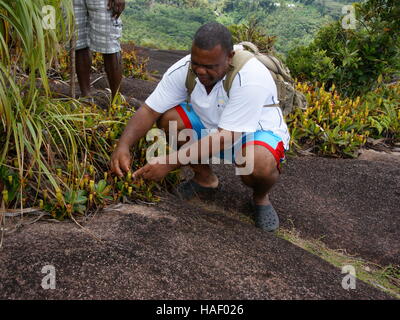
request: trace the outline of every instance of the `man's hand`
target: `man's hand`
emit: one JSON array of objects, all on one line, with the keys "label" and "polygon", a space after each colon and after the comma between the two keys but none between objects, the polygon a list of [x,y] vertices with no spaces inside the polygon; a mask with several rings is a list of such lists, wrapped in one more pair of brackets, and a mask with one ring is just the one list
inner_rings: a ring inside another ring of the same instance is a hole
[{"label": "man's hand", "polygon": [[111,157],[111,170],[120,177],[123,177],[124,175],[123,171],[127,172],[130,170],[131,158],[129,147],[123,145],[119,145],[113,153]]},{"label": "man's hand", "polygon": [[118,19],[125,7],[125,0],[108,0],[108,10],[112,10],[113,12],[112,16],[114,17],[112,18]]},{"label": "man's hand", "polygon": [[123,171],[127,172],[130,170],[131,160],[130,150],[152,127],[155,122],[161,115],[161,114],[154,111],[151,108],[144,104],[141,108],[138,109],[129,121],[124,131],[119,140],[118,146],[111,156],[111,168],[114,173],[121,177],[123,176]]},{"label": "man's hand", "polygon": [[132,176],[136,179],[141,177],[147,180],[158,181],[162,180],[169,172],[179,167],[179,164],[169,164],[168,161],[167,156],[160,156],[162,157],[157,157],[150,160],[148,164],[134,172]]}]

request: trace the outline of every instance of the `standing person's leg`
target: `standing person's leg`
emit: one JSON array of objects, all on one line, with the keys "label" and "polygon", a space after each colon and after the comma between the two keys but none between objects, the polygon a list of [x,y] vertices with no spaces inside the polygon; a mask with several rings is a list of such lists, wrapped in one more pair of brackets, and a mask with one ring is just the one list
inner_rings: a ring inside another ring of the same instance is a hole
[{"label": "standing person's leg", "polygon": [[122,69],[121,52],[116,52],[118,53],[108,54],[103,54],[105,69],[109,83],[112,94],[112,101],[120,88],[120,86],[122,79]]},{"label": "standing person's leg", "polygon": [[88,8],[85,0],[74,0],[73,4],[74,8],[75,26],[77,34],[76,39],[76,71],[81,93],[81,96],[90,96],[90,81],[91,59],[91,54],[89,48],[89,17]]},{"label": "standing person's leg", "polygon": [[108,8],[108,0],[85,0],[87,3],[89,13],[90,35],[90,50],[97,52],[104,54],[103,55],[105,69],[112,94],[112,99],[116,95],[120,87],[122,76],[121,48],[119,40],[122,34],[122,23],[120,18],[117,19],[113,17],[113,10]]},{"label": "standing person's leg", "polygon": [[83,48],[85,49],[76,50],[76,71],[81,93],[81,97],[85,97],[90,96],[90,73],[92,60],[91,59],[91,53],[89,49],[90,48]]}]

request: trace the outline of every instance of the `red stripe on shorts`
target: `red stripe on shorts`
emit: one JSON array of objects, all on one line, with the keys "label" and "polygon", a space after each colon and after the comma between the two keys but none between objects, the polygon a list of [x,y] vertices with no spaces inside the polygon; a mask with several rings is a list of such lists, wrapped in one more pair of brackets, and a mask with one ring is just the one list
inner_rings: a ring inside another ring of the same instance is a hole
[{"label": "red stripe on shorts", "polygon": [[178,113],[183,121],[186,128],[191,129],[192,129],[192,125],[186,113],[181,105],[179,105],[175,107],[175,108]]},{"label": "red stripe on shorts", "polygon": [[284,146],[282,141],[280,141],[277,145],[276,149],[274,149],[268,144],[262,141],[254,140],[255,141],[250,141],[242,145],[242,148],[248,145],[259,145],[263,146],[269,150],[275,158],[279,172],[281,171],[280,168],[280,161],[282,158],[283,160],[285,156],[284,153]]}]

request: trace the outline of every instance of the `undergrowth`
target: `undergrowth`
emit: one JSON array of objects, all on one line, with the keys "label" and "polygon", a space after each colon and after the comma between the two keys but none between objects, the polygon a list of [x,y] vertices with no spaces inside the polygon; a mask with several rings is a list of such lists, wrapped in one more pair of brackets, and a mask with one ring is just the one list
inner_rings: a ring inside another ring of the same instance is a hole
[{"label": "undergrowth", "polygon": [[[38,207],[48,212],[55,218],[61,220],[73,214],[84,214],[89,210],[96,209],[110,203],[122,201],[128,198],[152,202],[158,201],[158,197],[154,195],[154,191],[164,185],[176,183],[176,174],[172,173],[160,184],[146,182],[141,179],[133,181],[131,171],[122,179],[110,175],[109,167],[110,156],[127,122],[134,113],[125,101],[119,101],[106,111],[94,105],[83,106],[74,100],[67,101],[49,100],[44,97],[37,102],[44,110],[35,110],[38,116],[32,124],[32,130],[27,133],[25,144],[29,150],[29,143],[37,143],[41,144],[40,153],[30,154],[26,152],[23,156],[23,161],[20,162],[15,149],[11,143],[6,157],[0,166],[0,184],[3,204],[7,209],[18,208]],[[150,143],[143,138],[134,149],[132,171],[144,165],[146,160],[146,150]],[[47,171],[40,167],[39,162],[45,163]],[[39,129],[34,131],[33,126]]]},{"label": "undergrowth", "polygon": [[[149,75],[147,71],[147,64],[149,59],[140,57],[136,53],[134,49],[129,51],[121,51],[123,69],[122,67],[124,77],[131,78],[146,80],[149,80]],[[56,75],[63,80],[70,80],[70,61],[68,51],[62,48],[58,54],[54,62],[52,67],[49,71],[53,79]],[[104,62],[102,53],[92,52],[92,67],[97,73],[104,72]],[[132,46],[134,45],[133,41],[126,44]]]},{"label": "undergrowth", "polygon": [[400,142],[400,83],[388,85],[381,84],[378,88],[365,95],[354,98],[342,98],[336,91],[334,85],[329,91],[324,89],[324,85],[301,83],[297,83],[296,89],[302,92],[306,95],[308,106],[307,110],[297,109],[286,117],[291,136],[290,146],[294,151],[307,150],[318,155],[337,157],[357,157],[359,149],[367,144],[368,139],[374,139],[385,138],[389,144]]}]

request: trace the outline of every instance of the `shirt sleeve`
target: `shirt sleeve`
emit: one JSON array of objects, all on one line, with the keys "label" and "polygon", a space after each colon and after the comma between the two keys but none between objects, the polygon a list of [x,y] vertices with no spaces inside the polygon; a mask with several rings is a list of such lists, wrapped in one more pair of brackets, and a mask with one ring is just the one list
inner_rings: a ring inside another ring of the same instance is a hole
[{"label": "shirt sleeve", "polygon": [[154,91],[147,99],[145,102],[150,108],[159,113],[163,113],[183,102],[184,102],[187,97],[186,81],[186,77],[188,68],[188,62],[182,64],[182,61],[180,61],[174,65],[166,72]]},{"label": "shirt sleeve", "polygon": [[230,95],[229,100],[222,113],[218,127],[227,130],[237,132],[256,132],[261,116],[263,106],[268,97],[271,95],[270,90],[264,86],[256,84],[250,84],[243,86],[237,86],[234,90],[230,89]]}]

